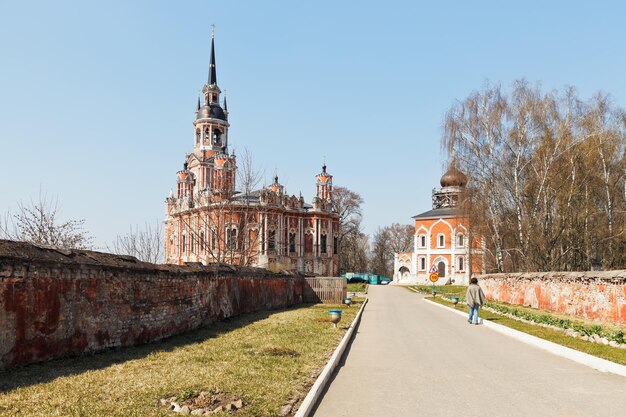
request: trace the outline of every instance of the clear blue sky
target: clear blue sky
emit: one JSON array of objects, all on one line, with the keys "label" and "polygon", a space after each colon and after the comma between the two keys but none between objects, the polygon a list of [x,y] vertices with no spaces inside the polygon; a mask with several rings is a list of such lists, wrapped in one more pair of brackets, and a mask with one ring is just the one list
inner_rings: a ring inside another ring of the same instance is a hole
[{"label": "clear blue sky", "polygon": [[0,2],[0,210],[14,209],[17,201],[37,197],[40,187],[60,199],[64,218],[83,218],[100,248],[133,225],[164,218],[164,200],[175,183],[175,174],[193,145],[193,119],[197,94],[207,77],[211,23],[215,23],[218,84],[227,91],[231,123],[230,140],[240,154],[247,147],[269,183],[275,169],[290,194],[301,191],[309,202],[324,156],[336,183],[357,191],[364,197],[364,221],[366,233],[393,222],[411,223],[411,216],[431,208],[431,189],[437,185],[442,172],[440,143],[442,118],[453,102],[481,87],[486,79],[507,87],[521,76],[550,89],[574,85],[584,99],[599,91],[610,93],[618,105],[626,107],[626,6],[621,2],[560,1],[490,2],[342,1],[4,1]]}]

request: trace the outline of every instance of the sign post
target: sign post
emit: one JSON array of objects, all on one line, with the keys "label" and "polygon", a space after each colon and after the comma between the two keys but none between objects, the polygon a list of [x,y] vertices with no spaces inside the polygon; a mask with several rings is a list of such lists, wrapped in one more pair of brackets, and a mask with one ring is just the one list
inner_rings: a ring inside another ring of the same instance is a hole
[{"label": "sign post", "polygon": [[432,293],[433,297],[434,297],[436,293],[435,288],[434,286],[436,281],[439,279],[438,270],[437,266],[434,264],[433,264],[430,270],[430,273],[429,278],[432,283],[433,287]]}]

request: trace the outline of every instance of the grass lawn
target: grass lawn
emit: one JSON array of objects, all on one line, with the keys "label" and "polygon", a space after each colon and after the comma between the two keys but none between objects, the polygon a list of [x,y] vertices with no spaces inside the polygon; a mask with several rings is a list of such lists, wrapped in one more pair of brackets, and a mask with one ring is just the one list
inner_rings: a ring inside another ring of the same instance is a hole
[{"label": "grass lawn", "polygon": [[361,292],[365,292],[367,287],[367,283],[348,283],[347,286],[347,292],[354,292],[356,293]]},{"label": "grass lawn", "polygon": [[[143,346],[119,349],[80,358],[59,360],[15,369],[0,374],[0,416],[153,416],[178,415],[159,405],[159,399],[194,391],[204,391],[234,393],[243,400],[244,407],[237,412],[238,416],[275,416],[282,405],[303,398],[341,339],[362,304],[363,299],[357,299],[354,306],[322,305],[306,306],[284,310],[256,313],[214,324],[210,327]],[[327,320],[329,309],[343,309],[343,319],[335,330]],[[229,415],[224,411],[215,416]]]},{"label": "grass lawn", "polygon": [[[626,350],[618,348],[590,342],[577,338],[569,336],[561,331],[523,322],[481,309],[479,315],[485,320],[491,321],[555,343],[608,360],[624,365],[626,365]],[[445,305],[452,308],[465,312],[467,312],[467,306],[460,302],[456,307],[450,302],[439,297],[425,297],[430,301]]]}]

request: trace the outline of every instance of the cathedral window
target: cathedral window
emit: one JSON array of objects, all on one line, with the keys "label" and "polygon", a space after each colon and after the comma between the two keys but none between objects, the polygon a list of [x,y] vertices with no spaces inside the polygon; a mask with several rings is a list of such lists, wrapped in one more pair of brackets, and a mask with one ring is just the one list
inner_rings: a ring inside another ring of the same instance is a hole
[{"label": "cathedral window", "polygon": [[437,237],[437,247],[440,248],[444,248],[445,246],[445,235],[443,234],[439,234]]},{"label": "cathedral window", "polygon": [[197,145],[200,141],[201,136],[200,131],[201,130],[196,130],[196,143]]},{"label": "cathedral window", "polygon": [[201,231],[200,234],[200,251],[203,252],[204,252],[205,240],[205,236],[204,231]]},{"label": "cathedral window", "polygon": [[464,257],[458,257],[458,259],[457,266],[459,271],[464,271],[465,267],[464,262]]},{"label": "cathedral window", "polygon": [[335,237],[333,239],[333,254],[338,254],[338,239],[339,238]]},{"label": "cathedral window", "polygon": [[321,253],[327,253],[327,236],[325,235],[321,235]]},{"label": "cathedral window", "polygon": [[276,232],[273,230],[269,230],[268,233],[268,250],[271,251],[275,250],[276,242]]},{"label": "cathedral window", "polygon": [[459,247],[463,247],[465,245],[465,241],[464,236],[463,234],[458,234],[457,237],[457,244]]},{"label": "cathedral window", "polygon": [[309,254],[313,252],[313,235],[311,234],[306,234],[305,237],[305,253],[309,253]]},{"label": "cathedral window", "polygon": [[209,142],[210,137],[209,136],[209,130],[208,126],[205,130],[204,140],[205,142]]},{"label": "cathedral window", "polygon": [[295,253],[296,251],[296,234],[294,233],[289,233],[289,252],[291,253]]},{"label": "cathedral window", "polygon": [[237,248],[237,229],[232,228],[227,230],[227,247],[229,250],[233,250]]},{"label": "cathedral window", "polygon": [[186,251],[186,236],[184,235],[182,235],[182,253],[185,253]]},{"label": "cathedral window", "polygon": [[191,254],[195,253],[195,235],[192,234],[190,237],[190,252]]},{"label": "cathedral window", "polygon": [[425,248],[426,246],[426,236],[422,235],[420,235],[420,247]]},{"label": "cathedral window", "polygon": [[426,259],[425,257],[421,257],[420,260],[420,270],[424,271],[425,269],[426,271]]}]

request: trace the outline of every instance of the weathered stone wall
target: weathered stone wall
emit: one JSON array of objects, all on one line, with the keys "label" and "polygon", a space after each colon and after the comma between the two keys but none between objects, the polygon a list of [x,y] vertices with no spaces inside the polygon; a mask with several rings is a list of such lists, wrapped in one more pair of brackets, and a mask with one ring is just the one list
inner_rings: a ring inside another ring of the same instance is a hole
[{"label": "weathered stone wall", "polygon": [[479,276],[479,281],[488,299],[503,302],[534,307],[554,312],[577,316],[602,322],[626,325],[626,271],[581,272],[562,272],[503,274],[490,274]]},{"label": "weathered stone wall", "polygon": [[89,251],[60,251],[36,247],[29,244],[0,240],[0,369],[55,358],[148,342],[208,325],[216,320],[254,311],[274,309],[302,303],[304,278],[299,276],[281,276],[264,270],[249,268],[235,268],[224,265],[211,267],[158,265],[140,262],[134,258]]}]

